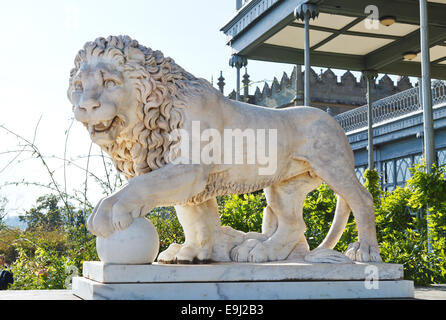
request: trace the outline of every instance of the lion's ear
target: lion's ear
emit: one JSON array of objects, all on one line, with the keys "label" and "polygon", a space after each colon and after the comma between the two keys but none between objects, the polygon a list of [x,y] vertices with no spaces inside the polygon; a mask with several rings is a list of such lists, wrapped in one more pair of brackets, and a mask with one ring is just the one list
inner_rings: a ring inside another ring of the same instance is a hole
[{"label": "lion's ear", "polygon": [[128,60],[137,62],[140,64],[144,64],[145,60],[145,58],[144,54],[140,49],[132,47],[129,47],[127,52]]}]

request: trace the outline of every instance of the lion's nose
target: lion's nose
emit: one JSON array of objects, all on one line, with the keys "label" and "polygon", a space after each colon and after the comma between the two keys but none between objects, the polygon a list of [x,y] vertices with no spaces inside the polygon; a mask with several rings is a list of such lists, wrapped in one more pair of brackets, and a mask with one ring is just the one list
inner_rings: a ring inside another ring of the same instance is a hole
[{"label": "lion's nose", "polygon": [[85,101],[84,101],[79,105],[79,109],[88,113],[90,113],[96,109],[97,109],[100,107],[100,103],[98,100],[94,99],[89,99]]}]

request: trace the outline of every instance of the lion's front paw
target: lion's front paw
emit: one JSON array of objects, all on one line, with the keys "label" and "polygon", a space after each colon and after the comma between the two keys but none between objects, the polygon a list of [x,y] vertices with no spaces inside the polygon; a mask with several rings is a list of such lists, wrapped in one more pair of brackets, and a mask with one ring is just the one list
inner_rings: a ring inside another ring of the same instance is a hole
[{"label": "lion's front paw", "polygon": [[114,231],[113,225],[112,225],[110,217],[110,213],[99,208],[95,215],[91,218],[90,223],[91,227],[90,228],[91,232],[97,236],[104,238],[105,238],[112,234]]},{"label": "lion's front paw", "polygon": [[93,226],[94,234],[103,238],[105,238],[111,235],[114,231],[114,230],[109,214],[96,214],[94,218],[93,219]]},{"label": "lion's front paw", "polygon": [[159,254],[157,260],[159,263],[166,264],[172,264],[176,262],[176,255],[180,249],[181,249],[182,245],[177,243],[172,243],[167,249]]},{"label": "lion's front paw", "polygon": [[180,264],[189,264],[191,263],[196,264],[209,263],[211,259],[212,249],[207,247],[203,247],[184,245],[182,247],[176,255],[176,262]]},{"label": "lion's front paw", "polygon": [[377,245],[371,245],[366,242],[360,242],[350,243],[346,251],[345,255],[354,261],[361,262],[383,262],[379,254],[379,249]]},{"label": "lion's front paw", "polygon": [[157,261],[160,263],[169,264],[177,263],[180,264],[193,264],[210,263],[211,259],[212,250],[208,246],[200,247],[189,245],[184,244],[182,245],[174,243],[170,245],[168,249],[159,254]]},{"label": "lion's front paw", "polygon": [[121,212],[113,212],[112,219],[113,226],[115,230],[117,230],[121,231],[127,228],[132,224],[133,220],[131,213]]},{"label": "lion's front paw", "polygon": [[102,198],[98,203],[92,213],[88,219],[87,223],[87,227],[90,232],[99,237],[106,238],[114,232],[114,228],[111,219],[110,215],[113,202],[108,198]]},{"label": "lion's front paw", "polygon": [[111,214],[112,219],[111,219],[114,229],[117,230],[121,231],[129,227],[132,223],[134,219],[134,218],[130,209],[122,204],[122,203],[118,201],[113,205]]}]

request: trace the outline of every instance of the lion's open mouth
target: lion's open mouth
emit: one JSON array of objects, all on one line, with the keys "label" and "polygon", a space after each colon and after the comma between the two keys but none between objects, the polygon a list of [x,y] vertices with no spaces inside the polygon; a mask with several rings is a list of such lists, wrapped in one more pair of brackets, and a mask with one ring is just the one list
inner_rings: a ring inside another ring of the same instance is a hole
[{"label": "lion's open mouth", "polygon": [[109,120],[93,122],[88,124],[88,129],[90,133],[90,134],[97,133],[102,133],[108,131],[112,128],[116,126],[120,123],[120,119],[117,115],[113,119]]}]

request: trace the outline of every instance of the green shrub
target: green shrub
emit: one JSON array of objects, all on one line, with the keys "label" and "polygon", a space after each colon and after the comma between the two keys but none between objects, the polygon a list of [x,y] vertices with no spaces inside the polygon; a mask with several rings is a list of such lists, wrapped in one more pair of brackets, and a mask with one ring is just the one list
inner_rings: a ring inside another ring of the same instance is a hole
[{"label": "green shrub", "polygon": [[[17,229],[7,228],[0,230],[0,254],[4,254],[14,276],[14,283],[10,289],[66,289],[70,284],[70,274],[74,272],[78,274],[82,274],[82,265],[84,261],[93,260],[98,260],[94,236],[88,232],[84,223],[85,219],[83,211],[72,210],[68,219],[66,213],[50,195],[38,198],[37,203],[42,206],[30,210],[33,217],[38,217],[33,224],[24,231]],[[52,222],[44,216],[46,212],[53,216],[60,217]],[[51,199],[47,203],[51,208],[51,213],[43,204],[45,199]],[[41,226],[36,220],[45,221]]]},{"label": "green shrub", "polygon": [[20,289],[24,290],[39,289],[65,289],[69,283],[68,271],[76,270],[79,274],[78,268],[75,265],[75,261],[67,256],[67,248],[66,235],[53,233],[49,235],[23,232],[22,237],[17,239],[12,245],[15,249],[17,256],[10,268],[14,276],[14,283],[9,289]]},{"label": "green shrub", "polygon": [[367,189],[372,195],[374,200],[374,204],[377,208],[380,204],[380,198],[382,193],[380,187],[380,180],[379,173],[375,170],[366,169],[363,175],[365,179],[364,185]]},{"label": "green shrub", "polygon": [[304,203],[303,212],[304,220],[307,228],[305,233],[310,249],[313,249],[321,243],[328,231],[331,225],[333,219],[336,206],[336,197],[332,190],[325,184],[322,184],[319,188],[309,193]]},{"label": "green shrub", "polygon": [[184,233],[173,207],[162,207],[152,210],[147,216],[151,221],[157,230],[159,235],[160,245],[160,253],[168,248],[170,244],[175,243],[183,243],[185,238],[184,237]]},{"label": "green shrub", "polygon": [[263,215],[263,210],[266,205],[265,195],[262,193],[256,193],[240,195],[231,195],[223,197],[220,202],[224,205],[219,208],[222,225],[229,226],[237,230],[245,232],[253,231],[254,232],[261,232],[261,228]]}]

